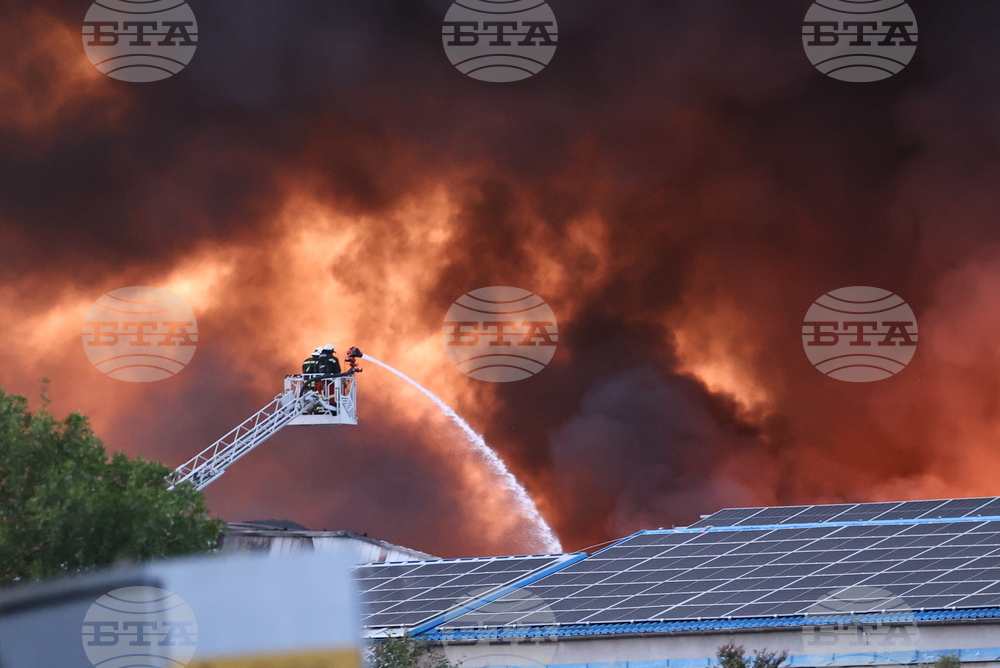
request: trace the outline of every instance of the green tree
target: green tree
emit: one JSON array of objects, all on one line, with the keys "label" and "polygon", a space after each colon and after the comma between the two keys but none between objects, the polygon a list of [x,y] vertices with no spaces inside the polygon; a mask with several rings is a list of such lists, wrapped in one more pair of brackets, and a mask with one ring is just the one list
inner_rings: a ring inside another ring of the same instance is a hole
[{"label": "green tree", "polygon": [[755,652],[752,660],[747,657],[743,646],[731,642],[720,647],[716,655],[721,668],[778,668],[788,658],[788,652],[784,651],[780,653],[768,652],[766,648]]},{"label": "green tree", "polygon": [[161,464],[116,453],[109,459],[104,446],[90,428],[86,417],[73,413],[63,421],[56,420],[48,411],[43,387],[43,407],[35,413],[29,411],[27,399],[0,391],[0,584],[49,577],[113,563],[119,559],[140,560],[202,552],[214,548],[224,522],[209,518],[202,494],[186,483],[168,491],[165,479],[171,470]]},{"label": "green tree", "polygon": [[936,668],[960,668],[962,664],[960,657],[955,653],[943,655],[937,658],[933,665]]},{"label": "green tree", "polygon": [[427,642],[405,635],[399,637],[376,641],[369,647],[367,661],[368,668],[458,668],[443,656],[432,649]]},{"label": "green tree", "polygon": [[961,668],[962,663],[960,657],[956,654],[953,653],[940,655],[933,664],[921,664],[920,668]]}]

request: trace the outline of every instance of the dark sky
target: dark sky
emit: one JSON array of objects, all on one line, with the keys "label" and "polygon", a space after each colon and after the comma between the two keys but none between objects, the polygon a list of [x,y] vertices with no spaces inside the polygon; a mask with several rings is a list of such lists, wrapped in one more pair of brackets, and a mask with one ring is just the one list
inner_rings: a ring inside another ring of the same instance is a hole
[{"label": "dark sky", "polygon": [[[559,24],[559,46],[548,68],[526,81],[497,85],[466,78],[449,64],[440,41],[447,1],[191,0],[201,40],[191,65],[169,80],[144,84],[115,81],[96,72],[83,53],[79,29],[90,3],[40,0],[0,10],[0,386],[34,397],[41,377],[50,377],[54,412],[83,411],[110,448],[178,465],[267,402],[310,349],[327,341],[358,346],[424,382],[465,416],[517,473],[570,550],[645,528],[685,524],[725,506],[998,494],[1000,372],[1000,150],[1000,7],[993,0],[910,1],[919,23],[919,47],[905,71],[878,83],[846,83],[819,74],[802,52],[801,23],[810,3],[787,0],[550,0]],[[447,557],[537,550],[508,500],[452,427],[418,394],[371,365],[361,380],[361,426],[288,430],[233,467],[207,494],[211,510],[230,521],[282,517],[317,529],[351,529]],[[87,306],[105,291],[135,285],[167,287],[188,300],[198,315],[201,343],[191,366],[167,381],[130,385],[101,376],[84,356],[79,332]],[[467,290],[496,285],[523,287],[545,297],[559,318],[560,345],[551,366],[530,380],[494,386],[464,377],[445,358],[439,329],[449,305]],[[921,342],[912,363],[894,379],[867,384],[837,382],[812,369],[801,348],[801,322],[811,302],[828,290],[854,285],[878,286],[903,296],[917,314]]]}]

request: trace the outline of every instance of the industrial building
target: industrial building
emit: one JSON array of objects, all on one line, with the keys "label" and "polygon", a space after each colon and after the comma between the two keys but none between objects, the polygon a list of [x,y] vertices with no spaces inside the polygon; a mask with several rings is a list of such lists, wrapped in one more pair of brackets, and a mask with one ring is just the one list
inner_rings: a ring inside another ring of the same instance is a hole
[{"label": "industrial building", "polygon": [[447,655],[467,668],[482,666],[550,666],[564,668],[705,668],[714,664],[717,648],[731,641],[753,650],[787,651],[789,666],[906,666],[929,663],[946,653],[983,668],[1000,664],[1000,506],[1000,497],[927,501],[736,509],[721,510],[688,527],[638,532],[591,554],[540,555],[367,564],[355,569],[367,605],[366,634],[374,638],[409,633],[441,645]]},{"label": "industrial building", "polygon": [[300,525],[285,521],[258,521],[254,522],[229,523],[219,540],[219,547],[226,552],[240,551],[263,552],[276,555],[306,551],[323,552],[349,552],[356,564],[437,559],[431,555],[348,531],[311,531]]}]

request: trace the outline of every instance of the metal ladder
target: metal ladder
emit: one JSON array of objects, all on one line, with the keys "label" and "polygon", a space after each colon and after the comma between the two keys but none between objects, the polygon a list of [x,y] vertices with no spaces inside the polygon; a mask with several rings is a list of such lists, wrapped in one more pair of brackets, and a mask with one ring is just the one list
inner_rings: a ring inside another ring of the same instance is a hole
[{"label": "metal ladder", "polygon": [[227,468],[286,426],[295,425],[357,425],[357,385],[354,370],[337,376],[303,375],[290,375],[285,377],[284,392],[278,395],[267,405],[196,456],[176,469],[167,479],[169,490],[181,482],[190,481],[200,491],[223,474]]},{"label": "metal ladder", "polygon": [[309,391],[298,397],[290,397],[286,394],[281,394],[259,411],[193,458],[176,469],[168,479],[168,488],[172,489],[181,482],[190,481],[199,491],[221,476],[227,468],[294,420],[320,404],[320,396],[314,391]]}]

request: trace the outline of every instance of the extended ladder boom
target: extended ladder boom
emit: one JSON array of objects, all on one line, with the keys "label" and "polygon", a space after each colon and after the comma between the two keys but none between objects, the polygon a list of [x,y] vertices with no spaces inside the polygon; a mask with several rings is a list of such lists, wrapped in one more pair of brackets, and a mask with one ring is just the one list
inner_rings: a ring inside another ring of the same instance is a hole
[{"label": "extended ladder boom", "polygon": [[288,401],[286,395],[279,395],[262,409],[220,439],[187,462],[176,469],[169,479],[170,489],[182,482],[190,480],[200,490],[222,475],[229,466],[248,453],[295,419],[319,403],[319,397],[314,391]]},{"label": "extended ladder boom", "polygon": [[290,425],[306,425],[357,424],[357,387],[353,371],[335,377],[303,376],[292,375],[285,378],[285,391],[259,411],[216,442],[176,469],[168,478],[168,484],[171,489],[181,482],[190,481],[200,491],[223,474],[227,468],[283,428]]}]

